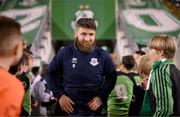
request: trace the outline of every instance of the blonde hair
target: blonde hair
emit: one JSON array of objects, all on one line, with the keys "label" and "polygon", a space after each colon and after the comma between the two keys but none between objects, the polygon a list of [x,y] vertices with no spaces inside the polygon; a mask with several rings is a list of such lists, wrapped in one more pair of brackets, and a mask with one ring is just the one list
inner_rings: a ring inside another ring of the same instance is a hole
[{"label": "blonde hair", "polygon": [[152,68],[153,61],[152,63],[151,59],[149,55],[143,55],[139,58],[137,66],[138,68],[138,72],[143,73],[148,76],[149,75]]},{"label": "blonde hair", "polygon": [[164,55],[164,57],[166,57],[168,59],[172,59],[175,55],[176,48],[176,44],[175,40],[172,36],[161,34],[163,35],[157,35],[153,37],[150,41],[148,45],[150,49],[154,49],[158,51],[163,51]]}]

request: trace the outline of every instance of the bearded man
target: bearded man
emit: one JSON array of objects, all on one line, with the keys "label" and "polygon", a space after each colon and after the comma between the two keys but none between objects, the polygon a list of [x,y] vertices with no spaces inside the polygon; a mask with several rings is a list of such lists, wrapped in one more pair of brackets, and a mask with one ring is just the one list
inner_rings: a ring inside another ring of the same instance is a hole
[{"label": "bearded man", "polygon": [[67,46],[62,49],[60,49],[56,56],[53,59],[48,67],[46,78],[48,86],[53,92],[53,93],[57,98],[62,111],[61,112],[59,108],[59,113],[61,116],[63,111],[69,116],[95,116],[100,114],[101,107],[107,98],[109,94],[114,87],[116,80],[116,72],[114,66],[110,57],[108,53],[101,48],[95,46],[96,25],[94,20],[90,18],[81,18],[77,21],[74,35],[75,39],[74,43]]}]

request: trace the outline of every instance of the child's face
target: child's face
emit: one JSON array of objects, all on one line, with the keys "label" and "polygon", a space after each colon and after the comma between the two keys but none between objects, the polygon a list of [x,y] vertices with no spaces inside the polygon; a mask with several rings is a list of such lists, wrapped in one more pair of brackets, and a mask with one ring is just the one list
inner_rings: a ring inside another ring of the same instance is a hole
[{"label": "child's face", "polygon": [[141,86],[145,91],[147,84],[148,78],[146,77],[147,78],[144,77],[141,82]]},{"label": "child's face", "polygon": [[158,60],[162,58],[162,52],[158,51],[154,49],[149,49],[147,53],[151,58],[151,59],[153,63]]}]

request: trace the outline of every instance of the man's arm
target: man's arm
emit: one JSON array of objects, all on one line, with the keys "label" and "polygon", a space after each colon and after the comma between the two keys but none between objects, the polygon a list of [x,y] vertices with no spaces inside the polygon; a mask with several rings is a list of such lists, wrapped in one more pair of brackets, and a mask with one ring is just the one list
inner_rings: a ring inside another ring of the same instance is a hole
[{"label": "man's arm", "polygon": [[54,57],[52,61],[48,67],[46,78],[46,80],[48,88],[52,91],[54,96],[58,98],[57,99],[60,105],[62,110],[68,113],[72,113],[74,110],[72,105],[75,103],[69,98],[69,97],[65,95],[63,85],[62,87],[63,76],[62,78],[63,74],[63,55],[64,49],[63,49],[59,51],[58,54]]},{"label": "man's arm", "polygon": [[108,98],[108,97],[115,85],[117,77],[115,69],[111,59],[109,55],[107,53],[105,57],[106,58],[105,61],[104,72],[105,78],[105,82],[103,87],[98,96],[99,96],[102,101],[103,102],[107,100],[103,100]]},{"label": "man's arm", "polygon": [[104,85],[101,91],[98,96],[99,96],[103,103],[105,100],[103,99],[107,99],[109,95],[114,87],[116,82],[117,76],[115,71],[112,71],[111,73],[106,76],[105,84]]},{"label": "man's arm", "polygon": [[61,97],[64,93],[63,87],[62,86],[62,82],[63,78],[62,80],[63,65],[62,60],[63,62],[63,50],[60,50],[57,54],[53,59],[49,65],[47,71],[46,76],[45,76],[48,88],[53,92],[53,95],[59,99],[59,97]]}]

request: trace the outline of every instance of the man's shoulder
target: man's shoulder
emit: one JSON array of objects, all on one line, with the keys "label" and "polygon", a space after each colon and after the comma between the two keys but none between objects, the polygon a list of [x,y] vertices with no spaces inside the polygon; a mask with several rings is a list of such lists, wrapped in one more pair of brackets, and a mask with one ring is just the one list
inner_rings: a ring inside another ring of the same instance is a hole
[{"label": "man's shoulder", "polygon": [[67,45],[63,47],[62,46],[59,50],[59,52],[62,51],[66,51],[73,50],[74,49],[74,45],[72,44],[68,44],[70,45]]},{"label": "man's shoulder", "polygon": [[68,53],[73,53],[74,49],[74,48],[73,44],[68,44],[70,45],[67,45],[63,47],[59,48],[59,49],[56,55],[57,56],[59,57],[63,55],[68,55]]},{"label": "man's shoulder", "polygon": [[98,51],[105,52],[105,50],[98,46],[96,46],[95,49],[95,51]]},{"label": "man's shoulder", "polygon": [[67,45],[63,48],[72,48],[70,49],[74,48],[75,44],[74,46],[74,43],[72,43]]},{"label": "man's shoulder", "polygon": [[105,50],[100,47],[95,47],[94,52],[99,53],[97,54],[101,54],[101,56],[108,55],[108,54]]}]

